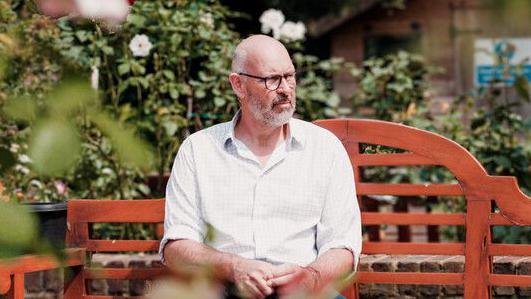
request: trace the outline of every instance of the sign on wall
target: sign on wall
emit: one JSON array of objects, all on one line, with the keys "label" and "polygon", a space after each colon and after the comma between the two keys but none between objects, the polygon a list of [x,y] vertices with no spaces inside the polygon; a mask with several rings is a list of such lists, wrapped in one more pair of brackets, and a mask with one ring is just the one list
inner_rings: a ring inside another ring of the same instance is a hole
[{"label": "sign on wall", "polygon": [[513,38],[491,39],[482,38],[475,40],[474,69],[474,81],[476,86],[484,86],[496,79],[507,84],[512,84],[515,80],[516,74],[523,74],[531,83],[531,38]]}]

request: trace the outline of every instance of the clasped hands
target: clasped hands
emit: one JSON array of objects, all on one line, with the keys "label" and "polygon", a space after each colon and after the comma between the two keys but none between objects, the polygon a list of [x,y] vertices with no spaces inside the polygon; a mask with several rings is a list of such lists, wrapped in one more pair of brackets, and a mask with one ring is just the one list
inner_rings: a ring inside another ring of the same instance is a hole
[{"label": "clasped hands", "polygon": [[249,260],[242,259],[235,263],[233,269],[233,280],[240,295],[246,298],[264,298],[275,292],[281,297],[298,292],[310,292],[315,291],[320,283],[320,276],[318,271],[310,267],[303,267],[292,264],[284,264],[276,266],[263,261]]}]

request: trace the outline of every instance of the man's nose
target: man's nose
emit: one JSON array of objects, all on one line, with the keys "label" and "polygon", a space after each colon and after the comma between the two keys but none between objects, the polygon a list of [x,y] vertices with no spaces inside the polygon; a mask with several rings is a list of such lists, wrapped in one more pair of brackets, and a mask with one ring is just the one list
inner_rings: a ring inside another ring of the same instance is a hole
[{"label": "man's nose", "polygon": [[294,86],[290,86],[288,83],[286,78],[282,77],[281,76],[281,81],[279,87],[277,88],[277,92],[282,93],[291,89]]}]

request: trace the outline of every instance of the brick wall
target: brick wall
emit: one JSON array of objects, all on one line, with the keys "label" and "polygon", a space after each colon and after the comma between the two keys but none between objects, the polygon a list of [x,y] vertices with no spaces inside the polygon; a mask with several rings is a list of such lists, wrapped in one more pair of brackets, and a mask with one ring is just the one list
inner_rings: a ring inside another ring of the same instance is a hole
[{"label": "brick wall", "polygon": [[[362,271],[413,272],[443,272],[458,273],[464,271],[464,258],[460,256],[413,256],[363,255],[361,260],[360,267]],[[463,286],[427,285],[399,285],[365,284],[360,286],[361,298],[462,298],[463,292]],[[61,298],[62,286],[62,275],[57,271],[45,271],[26,275],[26,298],[44,298],[48,299]],[[95,254],[93,258],[93,267],[142,267],[161,266],[157,255],[125,255]],[[99,295],[142,295],[147,285],[142,281],[94,280],[89,283],[90,294]],[[531,275],[531,257],[496,257],[494,261],[493,273],[504,274],[520,274]],[[494,287],[494,298],[531,298],[531,287]]]}]

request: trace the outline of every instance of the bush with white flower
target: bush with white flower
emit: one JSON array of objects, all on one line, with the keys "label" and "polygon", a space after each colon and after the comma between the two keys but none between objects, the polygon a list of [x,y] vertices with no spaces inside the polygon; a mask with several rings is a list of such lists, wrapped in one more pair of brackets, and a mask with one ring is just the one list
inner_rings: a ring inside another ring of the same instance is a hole
[{"label": "bush with white flower", "polygon": [[285,17],[282,11],[274,9],[269,9],[264,11],[259,19],[261,25],[261,29],[262,33],[267,34],[272,33],[272,36],[276,39],[278,39],[284,42],[294,42],[301,41],[305,39],[306,28],[303,22],[299,22],[285,21]]},{"label": "bush with white flower", "polygon": [[321,60],[315,56],[304,54],[304,47],[302,43],[305,39],[306,31],[306,27],[302,21],[294,22],[286,19],[282,11],[272,8],[263,12],[259,18],[262,33],[271,35],[285,44],[288,49],[293,52],[292,56],[297,72],[297,99],[302,104],[297,106],[297,113],[304,118],[311,120],[323,118],[344,116],[350,113],[349,107],[340,107],[340,100],[339,95],[332,91],[332,76],[341,71],[349,71],[355,68],[353,64],[344,62],[342,59],[336,58]]},{"label": "bush with white flower", "polygon": [[[228,120],[239,107],[227,78],[230,70],[233,49],[241,37],[230,27],[229,18],[240,16],[213,0],[207,3],[200,1],[168,1],[136,1],[119,28],[108,29],[98,21],[61,18],[57,21],[20,11],[13,12],[4,2],[0,2],[1,16],[5,18],[0,26],[18,25],[24,34],[24,56],[17,58],[18,64],[10,66],[5,80],[0,79],[0,108],[4,97],[2,91],[7,90],[23,95],[31,94],[43,99],[70,67],[86,73],[86,81],[97,92],[102,108],[114,118],[135,126],[139,135],[156,149],[156,166],[151,170],[162,174],[168,171],[181,141],[190,133],[216,123]],[[136,198],[149,196],[151,190],[143,183],[143,174],[139,169],[125,165],[118,159],[115,146],[98,126],[85,119],[72,117],[72,121],[78,122],[81,158],[72,170],[62,176],[38,177],[33,170],[37,165],[31,162],[14,164],[10,172],[15,175],[10,186],[12,194],[28,194],[29,187],[46,189],[56,192],[53,197],[33,196],[38,200],[60,200],[64,198],[61,194],[79,198]],[[337,60],[320,60],[315,57],[302,54],[300,46],[292,57],[300,73],[298,87],[298,116],[308,120],[341,115],[346,111],[340,109],[338,97],[332,93],[330,76],[343,64]],[[263,27],[293,48],[304,39],[305,29],[304,24],[286,21],[281,12],[272,10],[261,18]],[[25,23],[20,20],[31,14],[32,20]],[[22,139],[15,144],[29,143]],[[17,130],[25,130],[24,126],[17,126]],[[28,154],[26,149],[19,154]]]},{"label": "bush with white flower", "polygon": [[150,51],[153,46],[148,37],[144,34],[138,34],[133,37],[129,44],[129,48],[134,56],[139,57],[145,57],[149,55]]}]

